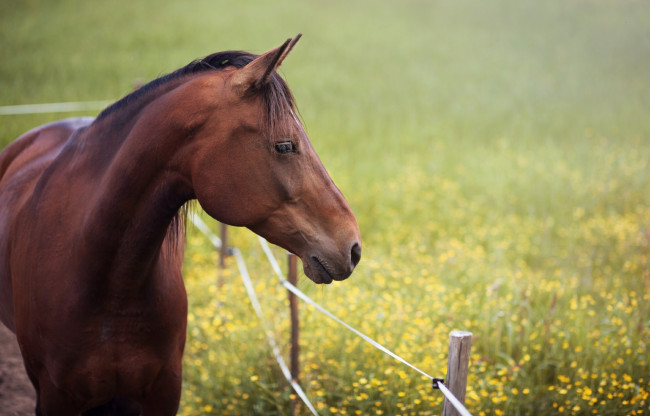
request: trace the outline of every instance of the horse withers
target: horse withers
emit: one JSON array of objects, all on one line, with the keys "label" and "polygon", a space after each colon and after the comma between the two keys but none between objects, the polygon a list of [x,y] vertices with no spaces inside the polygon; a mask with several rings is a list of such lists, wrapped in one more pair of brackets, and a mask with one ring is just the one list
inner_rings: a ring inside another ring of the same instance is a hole
[{"label": "horse withers", "polygon": [[0,320],[16,334],[28,374],[37,392],[37,415],[119,414],[175,415],[181,394],[181,361],[186,335],[187,298],[181,273],[184,245],[182,206],[194,198],[209,215],[224,223],[247,228],[301,257],[306,275],[317,284],[347,279],[360,259],[361,245],[358,225],[350,207],[321,164],[297,116],[292,93],[276,71],[300,36],[260,56],[240,51],[217,52],[147,84],[101,112],[97,118],[72,119],[41,126],[23,135],[0,154]]}]

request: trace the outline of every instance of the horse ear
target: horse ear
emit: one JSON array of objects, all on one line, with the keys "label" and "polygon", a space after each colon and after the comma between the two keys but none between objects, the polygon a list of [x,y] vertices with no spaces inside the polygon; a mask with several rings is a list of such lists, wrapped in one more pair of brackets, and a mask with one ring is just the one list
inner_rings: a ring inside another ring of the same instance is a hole
[{"label": "horse ear", "polygon": [[268,83],[274,71],[276,71],[288,54],[295,45],[302,35],[298,34],[295,38],[289,38],[280,46],[261,55],[242,68],[238,70],[233,79],[232,84],[234,89],[243,94],[252,89],[258,89]]}]

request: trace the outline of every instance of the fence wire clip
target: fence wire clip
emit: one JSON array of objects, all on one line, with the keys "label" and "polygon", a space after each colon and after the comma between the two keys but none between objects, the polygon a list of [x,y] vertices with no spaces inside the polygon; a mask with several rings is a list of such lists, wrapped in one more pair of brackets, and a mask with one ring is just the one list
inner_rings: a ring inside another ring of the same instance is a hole
[{"label": "fence wire clip", "polygon": [[433,389],[439,389],[439,387],[438,383],[443,383],[444,385],[445,380],[441,378],[433,378],[432,381],[432,385]]}]

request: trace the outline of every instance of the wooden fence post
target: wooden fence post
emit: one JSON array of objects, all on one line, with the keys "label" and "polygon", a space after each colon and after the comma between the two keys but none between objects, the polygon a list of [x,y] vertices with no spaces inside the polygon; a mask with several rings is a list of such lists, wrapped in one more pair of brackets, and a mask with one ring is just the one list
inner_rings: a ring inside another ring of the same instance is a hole
[{"label": "wooden fence post", "polygon": [[[299,378],[299,325],[298,300],[294,292],[288,291],[289,298],[291,327],[290,364],[290,371],[293,381],[298,382]],[[288,282],[297,287],[297,257],[289,252],[288,257]],[[295,397],[291,402],[291,415],[297,415],[300,401]]]},{"label": "wooden fence post", "polygon": [[[465,400],[469,361],[470,356],[472,333],[465,331],[451,331],[450,337],[448,363],[446,384],[448,388],[463,405]],[[457,416],[459,414],[450,402],[446,398],[443,407],[443,416]]]}]

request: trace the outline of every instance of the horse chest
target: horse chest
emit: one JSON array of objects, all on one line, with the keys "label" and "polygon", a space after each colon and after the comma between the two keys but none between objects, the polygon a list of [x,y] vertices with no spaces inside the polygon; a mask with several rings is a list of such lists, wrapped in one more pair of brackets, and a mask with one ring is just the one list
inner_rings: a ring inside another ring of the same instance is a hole
[{"label": "horse chest", "polygon": [[97,401],[96,406],[113,397],[118,396],[141,397],[145,396],[155,382],[160,372],[168,363],[169,358],[161,357],[148,347],[139,347],[130,345],[123,349],[113,347],[107,348],[101,346],[96,349],[80,353],[72,360],[59,358],[55,362],[54,367],[48,369],[49,376],[54,384],[80,402]]},{"label": "horse chest", "polygon": [[55,385],[72,395],[77,397],[80,402],[93,398],[101,400],[117,396],[140,397],[145,396],[155,382],[162,369],[181,361],[185,336],[185,325],[181,322],[177,325],[166,326],[152,322],[148,314],[124,313],[105,317],[82,330],[79,337],[71,334],[64,344],[50,345],[44,367]]}]

